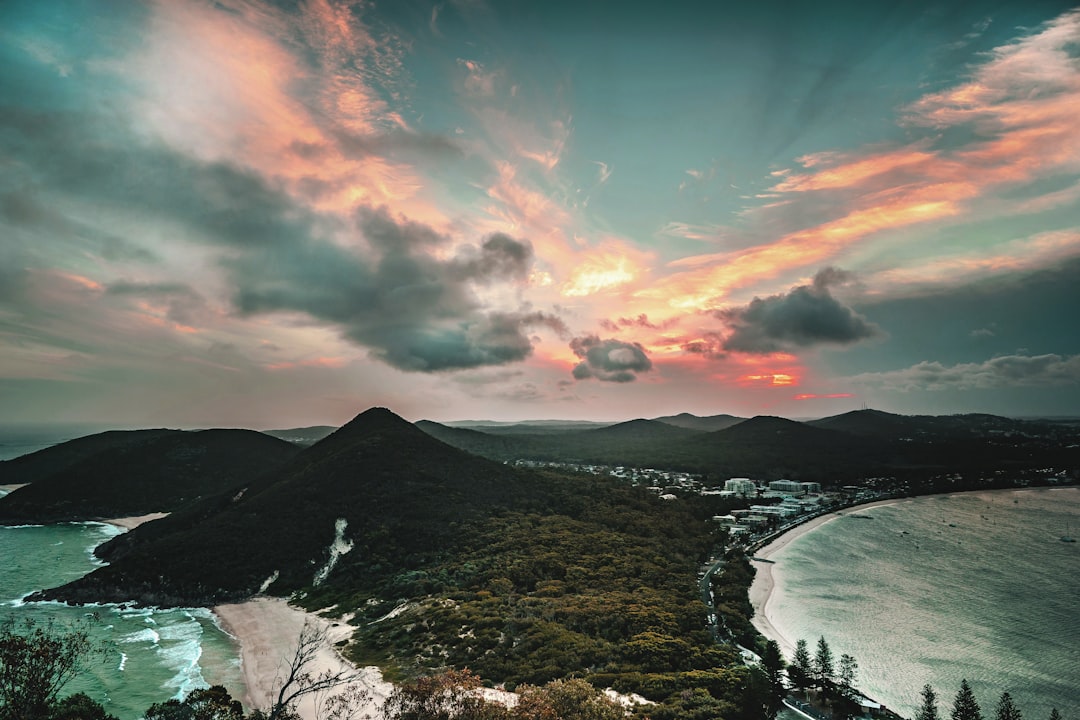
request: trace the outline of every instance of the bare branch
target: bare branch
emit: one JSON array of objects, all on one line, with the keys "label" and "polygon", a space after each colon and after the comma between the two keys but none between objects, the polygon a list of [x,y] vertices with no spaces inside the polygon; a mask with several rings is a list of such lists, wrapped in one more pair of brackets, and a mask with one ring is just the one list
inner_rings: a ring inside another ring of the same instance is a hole
[{"label": "bare branch", "polygon": [[329,669],[315,675],[312,666],[316,661],[320,650],[329,644],[326,627],[306,619],[298,639],[294,651],[285,668],[284,677],[274,681],[278,687],[276,699],[267,712],[267,720],[279,720],[287,710],[291,712],[302,698],[309,696],[324,697],[321,705],[328,707],[329,718],[349,718],[352,711],[352,706],[340,704],[326,706],[334,699],[326,695],[332,690],[352,684],[361,678],[360,672],[353,668]]}]

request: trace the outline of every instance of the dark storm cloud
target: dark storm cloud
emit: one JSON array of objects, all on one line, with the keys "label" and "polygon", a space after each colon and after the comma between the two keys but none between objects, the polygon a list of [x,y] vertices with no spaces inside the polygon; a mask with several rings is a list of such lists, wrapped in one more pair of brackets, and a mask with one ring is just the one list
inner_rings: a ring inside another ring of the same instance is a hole
[{"label": "dark storm cloud", "polygon": [[629,343],[614,339],[602,340],[594,335],[572,338],[570,345],[571,350],[583,361],[573,368],[573,376],[579,380],[594,378],[601,381],[624,383],[634,381],[639,373],[651,370],[653,364],[639,343]]},{"label": "dark storm cloud", "polygon": [[225,261],[236,286],[235,305],[245,315],[293,310],[339,326],[346,337],[371,349],[373,356],[399,369],[425,372],[505,364],[525,359],[533,352],[529,329],[543,325],[561,332],[566,331],[559,318],[535,311],[492,312],[481,309],[471,289],[471,284],[521,280],[527,273],[533,256],[529,244],[501,235],[490,236],[478,247],[468,247],[446,261],[426,253],[447,241],[425,225],[392,218],[386,210],[367,210],[359,215],[359,232],[372,248],[368,257],[325,240],[302,237],[271,252],[247,252]]},{"label": "dark storm cloud", "polygon": [[723,343],[723,350],[753,353],[769,353],[808,347],[821,344],[849,344],[879,335],[881,330],[831,295],[829,287],[850,282],[851,275],[835,268],[825,268],[816,275],[812,284],[795,287],[788,293],[753,299],[747,306],[719,311],[717,317],[729,324],[732,330]]},{"label": "dark storm cloud", "polygon": [[[106,209],[115,205],[180,230],[184,239],[217,250],[231,288],[230,299],[241,316],[293,311],[339,329],[346,338],[369,349],[373,356],[400,369],[425,372],[506,364],[524,359],[532,353],[531,331],[542,326],[563,334],[567,330],[557,317],[526,308],[497,312],[483,307],[472,288],[493,283],[518,283],[527,278],[534,257],[530,243],[496,233],[448,254],[449,239],[427,226],[391,216],[386,210],[364,209],[351,218],[329,218],[298,205],[289,195],[253,174],[224,163],[203,163],[159,147],[139,147],[115,141],[102,125],[59,113],[41,117],[41,122],[21,111],[0,118],[0,131],[15,139],[7,144],[56,192],[69,192]],[[111,288],[113,296],[143,294],[168,302],[179,323],[198,297],[178,286],[119,284]],[[48,203],[46,198],[34,198],[34,204],[13,208],[25,218]],[[80,154],[57,153],[55,148],[70,146],[72,136],[82,137]],[[0,278],[0,288],[15,287],[17,278]]]}]

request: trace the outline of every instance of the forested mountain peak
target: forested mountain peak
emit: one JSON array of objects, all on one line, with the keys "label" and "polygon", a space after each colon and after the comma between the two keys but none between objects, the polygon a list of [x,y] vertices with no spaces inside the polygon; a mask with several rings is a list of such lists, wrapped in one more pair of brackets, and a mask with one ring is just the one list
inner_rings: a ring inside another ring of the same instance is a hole
[{"label": "forested mountain peak", "polygon": [[436,440],[385,408],[374,408],[361,414],[330,436],[303,451],[275,471],[192,509],[138,528],[102,547],[100,554],[112,564],[46,596],[72,600],[92,598],[160,604],[200,604],[247,597],[259,591],[288,593],[311,585],[317,570],[333,562],[324,582],[374,587],[391,575],[408,570],[455,543],[459,523],[509,509],[519,510],[548,504],[548,493],[536,477],[464,452]]}]

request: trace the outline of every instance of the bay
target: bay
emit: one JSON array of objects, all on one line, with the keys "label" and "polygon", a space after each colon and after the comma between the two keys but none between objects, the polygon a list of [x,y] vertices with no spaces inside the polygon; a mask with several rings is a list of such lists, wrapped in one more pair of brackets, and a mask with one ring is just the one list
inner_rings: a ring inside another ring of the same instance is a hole
[{"label": "bay", "polygon": [[74,580],[101,564],[92,554],[92,548],[122,531],[116,527],[100,523],[69,523],[44,526],[0,527],[0,618],[14,617],[17,623],[30,619],[39,624],[53,623],[56,628],[84,628],[102,652],[89,660],[86,671],[65,687],[62,696],[84,691],[121,720],[137,720],[151,704],[185,696],[191,690],[211,684],[224,684],[236,696],[242,695],[243,684],[238,651],[233,639],[219,628],[210,610],[199,608],[162,609],[129,607],[109,604],[74,607],[58,603],[28,603],[23,600],[30,592]]},{"label": "bay", "polygon": [[805,638],[813,651],[819,637],[825,637],[835,657],[848,652],[859,661],[859,688],[906,718],[915,715],[924,683],[934,687],[946,717],[961,680],[968,679],[986,715],[992,716],[1001,693],[1007,690],[1028,720],[1048,717],[1053,706],[1067,718],[1080,716],[1080,544],[1060,541],[1065,533],[1080,534],[1080,488],[1044,488],[1006,491],[962,493],[912,499],[838,516],[794,539],[770,555],[775,586],[765,610],[783,646]]}]

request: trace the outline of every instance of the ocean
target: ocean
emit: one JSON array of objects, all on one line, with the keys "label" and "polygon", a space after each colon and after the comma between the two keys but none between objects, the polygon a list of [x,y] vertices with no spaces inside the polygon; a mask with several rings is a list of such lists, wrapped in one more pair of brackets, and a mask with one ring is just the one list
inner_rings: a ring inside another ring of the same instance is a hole
[{"label": "ocean", "polygon": [[183,697],[193,689],[214,684],[224,684],[237,697],[242,697],[243,683],[238,650],[233,640],[217,626],[212,614],[206,609],[156,609],[101,605],[72,607],[58,603],[25,603],[22,598],[34,590],[61,584],[86,574],[101,563],[91,553],[95,546],[122,531],[113,526],[97,523],[68,523],[48,526],[0,527],[0,618],[32,619],[39,624],[53,622],[57,628],[80,627],[86,629],[102,652],[88,661],[86,671],[66,686],[60,695],[84,692],[103,704],[108,712],[123,720],[137,720],[152,703]]},{"label": "ocean", "polygon": [[1080,536],[1080,488],[1044,488],[929,496],[847,513],[810,531],[770,555],[775,586],[766,612],[778,633],[791,643],[806,638],[812,655],[819,637],[824,636],[836,659],[843,653],[854,655],[859,665],[857,685],[866,693],[907,718],[917,712],[922,686],[930,684],[938,695],[940,712],[947,717],[962,679],[968,679],[985,716],[992,717],[1002,691],[1008,691],[1027,720],[1045,720],[1055,706],[1065,718],[1080,718],[1080,543],[1061,542],[1061,535]]}]

